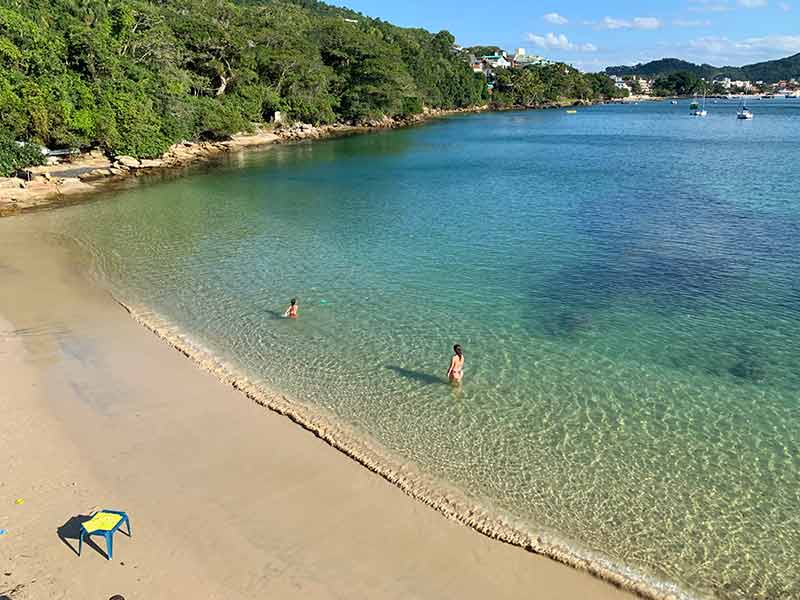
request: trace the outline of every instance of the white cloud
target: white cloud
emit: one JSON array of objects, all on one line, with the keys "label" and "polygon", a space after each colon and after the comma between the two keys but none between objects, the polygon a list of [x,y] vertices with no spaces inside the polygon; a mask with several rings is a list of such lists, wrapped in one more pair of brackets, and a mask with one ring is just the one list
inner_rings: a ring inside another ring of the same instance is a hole
[{"label": "white cloud", "polygon": [[601,22],[597,24],[598,28],[605,29],[613,29],[630,28],[630,22],[618,19],[616,19],[606,16]]},{"label": "white cloud", "polygon": [[792,10],[792,5],[786,2],[780,2],[778,5],[781,10],[785,12],[788,12]]},{"label": "white cloud", "polygon": [[672,25],[676,27],[692,28],[709,27],[712,25],[711,20],[685,20],[677,19],[672,21]]},{"label": "white cloud", "polygon": [[737,41],[731,40],[726,37],[706,37],[698,38],[689,42],[689,47],[714,54],[726,53],[744,55],[757,51],[775,51],[791,53],[800,52],[800,36],[788,35],[769,35],[761,37],[752,37]]},{"label": "white cloud", "polygon": [[617,29],[629,29],[652,30],[660,28],[663,24],[660,19],[653,17],[636,17],[631,20],[618,19],[606,16],[599,22],[583,22],[586,24],[593,25],[598,29],[616,30]]},{"label": "white cloud", "polygon": [[768,0],[738,0],[739,5],[745,8],[762,8],[768,6]]},{"label": "white cloud", "polygon": [[688,9],[693,12],[704,13],[712,13],[727,12],[733,9],[728,2],[728,0],[690,0],[692,6]]},{"label": "white cloud", "polygon": [[749,38],[737,43],[736,48],[744,50],[767,50],[771,51],[776,50],[791,53],[796,53],[800,52],[800,35],[767,35],[769,36]]},{"label": "white cloud", "polygon": [[541,48],[552,50],[560,50],[576,52],[595,52],[599,49],[595,45],[590,43],[580,44],[576,44],[572,42],[563,34],[548,33],[543,36],[531,33],[526,38]]},{"label": "white cloud", "polygon": [[633,19],[633,28],[638,29],[651,30],[660,28],[662,26],[662,22],[658,18],[654,17],[637,17]]},{"label": "white cloud", "polygon": [[688,47],[705,55],[718,55],[727,52],[729,52],[733,44],[728,38],[724,37],[708,36],[689,41]]},{"label": "white cloud", "polygon": [[773,35],[735,40],[725,37],[709,36],[697,38],[690,41],[672,46],[673,50],[679,49],[678,56],[693,62],[708,62],[719,66],[728,65],[739,65],[775,59],[800,52],[800,35]]},{"label": "white cloud", "polygon": [[543,19],[549,23],[557,25],[564,25],[569,22],[567,18],[555,12],[551,12],[553,13],[548,13],[543,16]]}]

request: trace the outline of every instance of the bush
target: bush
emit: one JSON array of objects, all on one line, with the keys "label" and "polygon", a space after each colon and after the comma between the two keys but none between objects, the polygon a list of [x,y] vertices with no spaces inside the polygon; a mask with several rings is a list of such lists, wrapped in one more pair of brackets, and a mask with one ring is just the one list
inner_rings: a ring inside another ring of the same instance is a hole
[{"label": "bush", "polygon": [[153,158],[161,155],[171,144],[161,130],[161,120],[153,108],[153,100],[138,90],[128,91],[113,88],[105,91],[100,107],[100,117],[97,122],[98,142],[114,155],[128,155],[138,158]]},{"label": "bush", "polygon": [[45,158],[39,146],[35,144],[20,145],[12,140],[0,140],[0,176],[6,177],[11,175],[18,170],[25,167],[44,164]]},{"label": "bush", "polygon": [[402,116],[409,116],[419,114],[423,112],[423,104],[421,98],[414,96],[407,96],[403,98],[401,112]]},{"label": "bush", "polygon": [[197,97],[192,99],[195,127],[195,138],[202,140],[217,140],[224,139],[230,135],[246,129],[251,125],[242,115],[235,99],[221,101],[217,98],[205,97]]}]

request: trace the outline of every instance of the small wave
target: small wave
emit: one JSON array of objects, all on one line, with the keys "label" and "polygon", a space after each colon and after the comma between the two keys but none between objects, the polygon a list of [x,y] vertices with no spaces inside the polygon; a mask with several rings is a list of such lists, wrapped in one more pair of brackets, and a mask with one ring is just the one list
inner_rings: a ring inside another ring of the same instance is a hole
[{"label": "small wave", "polygon": [[134,307],[114,297],[115,301],[130,314],[132,318],[173,348],[258,404],[289,418],[333,447],[398,487],[409,496],[436,510],[447,518],[465,525],[490,538],[540,554],[577,569],[583,570],[622,589],[630,591],[650,600],[700,600],[698,596],[687,592],[676,585],[642,575],[630,568],[580,550],[545,533],[533,533],[514,523],[509,518],[470,501],[464,493],[432,479],[411,466],[398,461],[367,435],[354,432],[318,407],[312,408],[257,383],[183,332],[179,326],[146,309]]}]

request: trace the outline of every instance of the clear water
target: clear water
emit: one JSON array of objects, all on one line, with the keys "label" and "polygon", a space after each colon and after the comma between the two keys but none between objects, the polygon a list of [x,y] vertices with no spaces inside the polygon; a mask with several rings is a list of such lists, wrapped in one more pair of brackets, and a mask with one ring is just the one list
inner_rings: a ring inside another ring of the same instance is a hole
[{"label": "clear water", "polygon": [[[421,128],[271,149],[238,157],[212,169],[118,193],[109,199],[24,218],[78,239],[96,252],[105,275],[123,298],[152,307],[266,385],[325,409],[426,472],[529,525],[637,571],[703,595],[729,599],[800,598],[800,399],[800,164],[800,100],[753,101],[754,121],[736,121],[736,103],[710,104],[707,119],[689,118],[687,105],[602,106],[567,115],[560,111],[489,114],[444,120]],[[455,341],[464,347],[466,363],[464,388],[454,391],[443,379]],[[300,299],[300,319],[294,323],[279,317],[292,296]]]}]

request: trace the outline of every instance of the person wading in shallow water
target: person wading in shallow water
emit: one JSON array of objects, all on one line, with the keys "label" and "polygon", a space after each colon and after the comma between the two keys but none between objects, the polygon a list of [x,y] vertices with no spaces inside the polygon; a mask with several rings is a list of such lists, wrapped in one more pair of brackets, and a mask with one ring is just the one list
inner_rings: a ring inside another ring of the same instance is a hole
[{"label": "person wading in shallow water", "polygon": [[450,382],[456,384],[461,383],[463,376],[464,358],[462,349],[460,345],[456,344],[453,348],[454,354],[451,360],[447,375]]},{"label": "person wading in shallow water", "polygon": [[298,315],[298,307],[296,299],[292,299],[290,305],[285,312],[283,316],[289,318],[296,319]]}]

